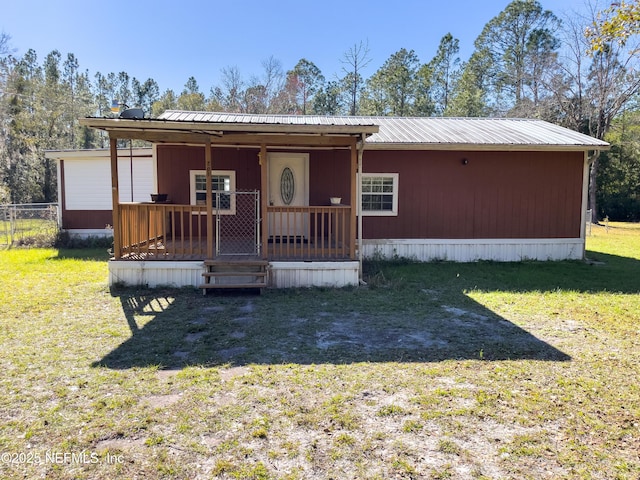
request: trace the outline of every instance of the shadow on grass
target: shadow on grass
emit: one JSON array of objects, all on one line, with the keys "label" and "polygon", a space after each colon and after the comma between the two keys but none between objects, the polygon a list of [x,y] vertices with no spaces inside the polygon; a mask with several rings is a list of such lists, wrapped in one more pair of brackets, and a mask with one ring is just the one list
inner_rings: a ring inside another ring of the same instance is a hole
[{"label": "shadow on grass", "polygon": [[[354,289],[269,290],[260,295],[249,293],[210,294],[205,297],[193,290],[114,290],[113,294],[120,298],[131,337],[93,365],[116,369],[155,366],[165,369],[178,369],[191,365],[213,366],[257,364],[345,364],[361,362],[433,362],[465,359],[564,361],[571,360],[568,355],[474,301],[465,294],[470,281],[504,275],[500,270],[509,266],[494,264],[476,265],[476,279],[464,271],[445,281],[455,264],[405,265],[385,267],[389,285]],[[535,269],[541,264],[530,263],[520,268]],[[580,265],[565,264],[564,268],[574,269]],[[538,289],[537,280],[531,287]]]},{"label": "shadow on grass", "polygon": [[205,296],[194,290],[114,290],[113,295],[119,297],[132,336],[93,365],[117,369],[156,365],[166,369],[178,369],[189,365],[302,364],[373,362],[431,362],[466,359],[568,361],[569,356],[471,299],[465,291],[550,292],[562,291],[640,293],[640,262],[634,259],[590,252],[587,256],[596,262],[444,263],[370,263],[366,267],[370,284],[368,288],[269,290],[260,295],[252,293],[212,294]]},{"label": "shadow on grass", "polygon": [[106,248],[98,247],[94,247],[92,248],[61,248],[57,250],[57,255],[53,256],[51,260],[57,260],[74,259],[86,261],[90,261],[103,262],[109,260],[110,254]]}]

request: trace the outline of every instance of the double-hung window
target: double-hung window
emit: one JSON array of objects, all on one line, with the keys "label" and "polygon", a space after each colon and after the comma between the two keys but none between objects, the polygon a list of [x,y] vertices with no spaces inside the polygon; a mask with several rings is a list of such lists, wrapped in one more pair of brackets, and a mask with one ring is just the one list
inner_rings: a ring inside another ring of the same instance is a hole
[{"label": "double-hung window", "polygon": [[398,212],[398,173],[363,173],[361,177],[361,183],[362,187],[361,194],[361,211],[362,215],[379,216],[397,216]]},{"label": "double-hung window", "polygon": [[[214,212],[218,211],[221,214],[227,214],[232,215],[236,213],[235,190],[236,190],[235,171],[225,170],[216,170],[212,172],[212,204]],[[202,170],[190,170],[190,192],[192,205],[206,205],[206,171]]]}]

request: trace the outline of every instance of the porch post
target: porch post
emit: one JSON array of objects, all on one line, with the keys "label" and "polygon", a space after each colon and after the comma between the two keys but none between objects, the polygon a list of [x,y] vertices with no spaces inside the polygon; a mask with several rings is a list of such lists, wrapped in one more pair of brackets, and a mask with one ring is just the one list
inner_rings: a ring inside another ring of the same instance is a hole
[{"label": "porch post", "polygon": [[365,143],[365,134],[362,134],[358,149],[357,182],[357,201],[358,223],[358,249],[359,271],[359,280],[363,282],[363,253],[364,249],[363,242],[363,221],[361,209],[362,201],[362,176],[363,166],[362,162]]},{"label": "porch post", "polygon": [[119,260],[121,257],[121,232],[119,200],[118,166],[117,138],[110,136],[110,152],[112,195],[112,212],[114,252],[114,259]]},{"label": "porch post", "polygon": [[262,258],[266,260],[268,255],[267,251],[268,247],[268,215],[267,208],[268,204],[267,197],[267,184],[268,180],[267,159],[267,150],[265,144],[261,144],[261,147],[259,155],[259,159],[261,178],[260,196],[261,204],[260,208],[261,208],[261,253]]},{"label": "porch post", "polygon": [[[587,215],[589,192],[589,173],[590,169],[589,156],[587,151],[584,152],[583,169],[583,174],[581,212],[580,238],[582,241],[582,258],[585,259],[586,255],[586,235],[588,232],[586,231]],[[592,217],[587,220],[591,222],[593,217]]]},{"label": "porch post", "polygon": [[212,198],[213,200],[212,189],[212,157],[211,142],[208,140],[205,144],[205,157],[206,179],[206,200],[207,222],[207,259],[213,259],[213,242],[214,236],[213,215]]},{"label": "porch post", "polygon": [[357,229],[356,216],[358,208],[357,201],[358,197],[357,186],[357,161],[358,157],[357,148],[357,139],[354,138],[350,147],[351,157],[351,192],[350,196],[351,200],[350,234],[350,259],[355,261],[356,237]]}]

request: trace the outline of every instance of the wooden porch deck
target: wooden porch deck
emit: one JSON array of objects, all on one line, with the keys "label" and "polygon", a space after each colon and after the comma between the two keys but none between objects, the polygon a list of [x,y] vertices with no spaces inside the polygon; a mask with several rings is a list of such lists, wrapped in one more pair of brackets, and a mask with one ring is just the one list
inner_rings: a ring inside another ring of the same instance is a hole
[{"label": "wooden porch deck", "polygon": [[133,260],[202,260],[235,255],[248,255],[270,260],[312,261],[316,260],[335,261],[354,259],[355,240],[351,226],[351,206],[268,207],[266,216],[262,217],[255,212],[244,216],[238,211],[233,215],[207,216],[206,208],[200,205],[148,204],[126,203],[119,206],[120,229],[118,241],[114,241],[114,259]]},{"label": "wooden porch deck", "polygon": [[[250,252],[251,240],[234,239],[232,244],[237,245],[246,244],[247,248],[242,251],[248,253],[222,253],[214,255],[215,259],[240,262],[244,260],[265,259],[275,261],[346,261],[350,260],[348,249],[344,246],[330,239],[308,240],[283,240],[271,238],[266,247],[266,255]],[[161,238],[146,241],[141,244],[123,247],[123,254],[120,260],[153,261],[179,261],[212,260],[207,258],[207,242],[203,240],[167,240]],[[216,251],[215,242],[212,250]]]}]

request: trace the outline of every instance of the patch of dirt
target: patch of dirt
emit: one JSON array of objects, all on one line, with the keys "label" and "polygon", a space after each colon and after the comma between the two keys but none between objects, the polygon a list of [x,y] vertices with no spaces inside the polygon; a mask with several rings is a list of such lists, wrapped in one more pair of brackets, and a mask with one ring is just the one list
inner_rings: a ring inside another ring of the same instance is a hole
[{"label": "patch of dirt", "polygon": [[232,322],[242,325],[250,325],[256,322],[256,319],[252,317],[237,317],[233,319],[232,318]]},{"label": "patch of dirt", "polygon": [[243,313],[253,313],[255,309],[255,307],[253,303],[251,302],[249,302],[243,306],[238,307],[238,310]]},{"label": "patch of dirt", "polygon": [[203,308],[202,307],[202,312],[205,313],[217,313],[222,312],[226,310],[226,307],[222,306],[208,306]]},{"label": "patch of dirt", "polygon": [[329,324],[329,329],[317,331],[315,335],[315,345],[318,349],[325,350],[337,347],[357,347],[363,351],[369,353],[392,348],[399,348],[407,350],[422,350],[430,348],[447,346],[448,342],[442,339],[435,338],[433,334],[426,330],[413,330],[409,328],[393,327],[382,329],[372,329],[362,324],[363,322],[350,319],[340,319]]},{"label": "patch of dirt", "polygon": [[234,378],[246,375],[246,374],[250,373],[250,368],[242,366],[234,367],[228,369],[220,370],[220,377],[222,381],[228,381]]},{"label": "patch of dirt", "polygon": [[248,351],[247,347],[240,346],[238,347],[234,347],[226,349],[218,350],[217,353],[224,361],[229,361],[234,359],[240,357]]},{"label": "patch of dirt", "polygon": [[156,373],[156,377],[160,380],[165,380],[173,377],[179,373],[181,371],[178,369],[166,369],[162,370],[158,370]]},{"label": "patch of dirt", "polygon": [[182,398],[181,394],[169,394],[165,395],[152,395],[141,398],[141,402],[150,406],[153,408],[164,408],[172,405],[177,402]]},{"label": "patch of dirt", "polygon": [[580,322],[568,319],[569,320],[562,320],[555,326],[558,330],[570,332],[575,332],[587,330],[587,328]]},{"label": "patch of dirt", "polygon": [[489,317],[465,310],[460,308],[447,306],[441,306],[445,311],[457,317],[467,317],[476,320],[485,321],[489,320]]},{"label": "patch of dirt", "polygon": [[198,341],[208,334],[205,332],[198,332],[196,333],[190,333],[185,336],[185,341],[190,343],[194,343]]},{"label": "patch of dirt", "polygon": [[146,437],[134,438],[114,437],[116,438],[111,438],[105,439],[98,441],[94,448],[98,451],[104,450],[115,451],[128,451],[134,448],[141,447],[145,445]]},{"label": "patch of dirt", "polygon": [[209,319],[205,318],[199,318],[190,322],[190,324],[198,326],[200,326],[208,324],[210,321]]}]

